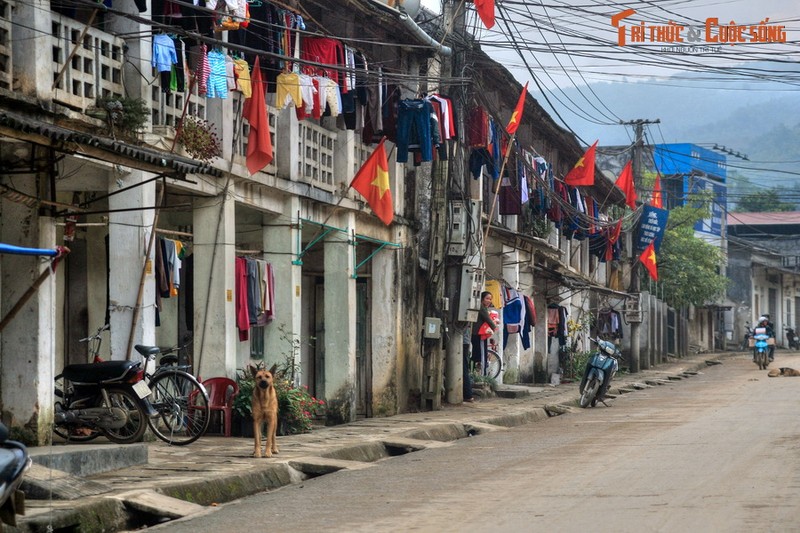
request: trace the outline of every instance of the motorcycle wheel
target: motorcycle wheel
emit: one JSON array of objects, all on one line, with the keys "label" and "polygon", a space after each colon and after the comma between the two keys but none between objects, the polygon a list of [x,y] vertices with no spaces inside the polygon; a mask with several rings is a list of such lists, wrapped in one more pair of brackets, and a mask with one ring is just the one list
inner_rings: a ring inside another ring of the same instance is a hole
[{"label": "motorcycle wheel", "polygon": [[[116,407],[124,410],[127,414],[127,421],[122,427],[118,428],[101,429],[102,434],[106,436],[110,441],[120,444],[127,444],[140,441],[148,427],[148,420],[145,411],[136,397],[131,393],[126,390],[120,389],[108,389],[108,395],[111,407]],[[98,407],[108,407],[101,397]]]},{"label": "motorcycle wheel", "polygon": [[[81,427],[76,427],[65,425],[58,425],[54,424],[52,428],[54,434],[68,442],[87,442],[93,440],[99,436],[100,432],[93,429]],[[57,381],[57,385],[55,391],[56,398],[63,398],[64,394],[61,392],[63,389],[63,384]],[[54,405],[57,407],[64,404],[59,400],[57,400]],[[76,430],[81,430],[80,434],[75,433]]]},{"label": "motorcycle wheel", "polygon": [[600,382],[597,378],[593,377],[588,382],[584,388],[583,392],[580,398],[580,406],[584,408],[588,407],[594,400],[600,386]]}]

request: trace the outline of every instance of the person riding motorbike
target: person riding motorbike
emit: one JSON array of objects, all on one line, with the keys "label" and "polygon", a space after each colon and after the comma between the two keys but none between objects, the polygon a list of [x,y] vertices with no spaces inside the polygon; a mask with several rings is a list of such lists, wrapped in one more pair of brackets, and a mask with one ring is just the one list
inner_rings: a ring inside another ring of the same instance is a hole
[{"label": "person riding motorbike", "polygon": [[[762,315],[759,319],[756,328],[765,328],[766,332],[769,338],[775,339],[774,328],[772,324],[769,320],[768,315]],[[773,342],[773,344],[769,345],[769,351],[768,358],[771,363],[774,359],[774,351],[775,347]],[[753,360],[756,361],[756,350],[754,347]]]}]

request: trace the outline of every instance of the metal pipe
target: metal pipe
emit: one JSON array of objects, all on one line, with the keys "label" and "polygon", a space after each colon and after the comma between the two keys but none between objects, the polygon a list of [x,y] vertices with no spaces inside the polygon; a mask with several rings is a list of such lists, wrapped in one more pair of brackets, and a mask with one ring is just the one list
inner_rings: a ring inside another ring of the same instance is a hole
[{"label": "metal pipe", "polygon": [[414,20],[407,14],[389,6],[379,0],[369,0],[370,3],[386,12],[391,14],[397,17],[406,29],[410,31],[422,43],[435,49],[442,55],[448,57],[452,55],[452,49],[440,43],[434,39],[418,26]]}]

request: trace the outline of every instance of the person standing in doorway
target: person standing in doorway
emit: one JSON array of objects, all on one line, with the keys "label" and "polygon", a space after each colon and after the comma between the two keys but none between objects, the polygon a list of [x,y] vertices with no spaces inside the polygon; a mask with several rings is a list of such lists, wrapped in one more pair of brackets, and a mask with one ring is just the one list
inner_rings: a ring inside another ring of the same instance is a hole
[{"label": "person standing in doorway", "polygon": [[481,292],[481,304],[477,320],[473,323],[471,336],[472,352],[471,358],[482,372],[486,365],[486,358],[488,338],[482,338],[481,333],[482,326],[486,325],[492,336],[497,326],[490,314],[489,309],[492,305],[492,294],[487,291]]},{"label": "person standing in doorway", "polygon": [[462,376],[463,392],[463,401],[470,403],[474,402],[473,394],[472,377],[470,369],[471,361],[470,357],[471,339],[471,328],[466,328],[463,332],[462,348],[463,378]]}]

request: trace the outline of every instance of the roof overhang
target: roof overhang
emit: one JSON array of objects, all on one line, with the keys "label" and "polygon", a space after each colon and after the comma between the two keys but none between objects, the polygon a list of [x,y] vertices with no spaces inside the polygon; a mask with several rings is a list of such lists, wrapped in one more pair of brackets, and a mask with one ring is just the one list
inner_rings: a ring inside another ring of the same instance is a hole
[{"label": "roof overhang", "polygon": [[0,111],[0,136],[51,148],[66,154],[77,154],[139,170],[160,174],[176,179],[185,179],[187,174],[203,174],[221,178],[224,174],[220,169],[192,159],[133,144],[64,127],[7,111]]}]

